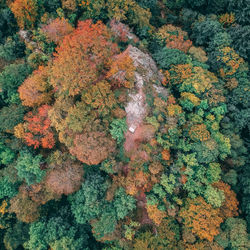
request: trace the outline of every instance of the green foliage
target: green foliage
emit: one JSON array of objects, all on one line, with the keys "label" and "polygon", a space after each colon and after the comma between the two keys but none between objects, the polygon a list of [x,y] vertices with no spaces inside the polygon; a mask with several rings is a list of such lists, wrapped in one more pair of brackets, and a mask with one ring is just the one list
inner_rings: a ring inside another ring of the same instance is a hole
[{"label": "green foliage", "polygon": [[208,168],[206,174],[208,181],[210,184],[218,182],[221,178],[221,175],[220,177],[222,170],[221,172],[220,164],[218,163],[210,163]]},{"label": "green foliage", "polygon": [[13,14],[10,9],[6,6],[2,8],[0,8],[0,43],[4,43],[4,39],[9,36],[16,32],[17,30],[17,25]]},{"label": "green foliage", "polygon": [[24,56],[25,44],[19,40],[19,36],[17,35],[8,38],[4,44],[0,44],[0,58],[5,60],[8,61],[13,61]]},{"label": "green foliage", "polygon": [[3,141],[0,141],[0,160],[1,164],[7,165],[11,163],[12,163],[15,158],[15,156],[16,156],[14,151],[12,150],[7,146],[6,145]]},{"label": "green foliage", "polygon": [[237,218],[228,218],[225,223],[222,227],[222,231],[220,235],[216,236],[216,238],[215,238],[219,245],[225,248],[236,250],[238,249],[247,250],[249,247],[250,242],[249,241],[246,227],[246,223],[243,219]]},{"label": "green foliage", "polygon": [[226,32],[218,32],[220,33],[216,33],[209,43],[207,50],[211,52],[212,52],[218,48],[226,47],[231,45],[232,41],[231,36]]},{"label": "green foliage", "polygon": [[192,0],[194,1],[190,0],[187,0],[187,2],[191,8],[196,8],[201,7],[206,4],[206,0]]},{"label": "green foliage", "polygon": [[229,2],[228,11],[234,12],[236,15],[236,21],[241,24],[244,25],[249,25],[250,23],[250,1],[248,0],[240,0],[236,1],[232,0],[228,0]]},{"label": "green foliage", "polygon": [[[50,218],[41,218],[40,221],[32,223],[29,229],[29,239],[24,245],[26,249],[38,249],[43,250],[47,249],[53,246],[57,249],[67,249],[69,248],[65,248],[69,242],[73,242],[69,249],[81,249],[85,249],[88,239],[88,227],[84,225],[78,226],[72,223],[72,221],[69,216],[69,211],[67,207],[62,207],[57,213]],[[61,245],[64,248],[60,248]]]},{"label": "green foliage", "polygon": [[61,1],[59,0],[39,0],[39,5],[44,7],[46,12],[53,13],[51,12],[56,12],[57,9],[61,7]]},{"label": "green foliage", "polygon": [[155,7],[157,3],[157,0],[137,0],[136,3],[137,1],[139,5],[144,8],[149,8],[151,9]]},{"label": "green foliage", "polygon": [[116,191],[114,199],[114,207],[116,211],[116,216],[118,220],[121,219],[125,218],[125,216],[127,216],[129,212],[136,208],[136,200],[131,196],[126,194],[125,190],[122,188],[120,188],[117,190]]},{"label": "green foliage", "polygon": [[17,193],[17,185],[12,183],[12,182],[9,181],[7,177],[1,177],[0,180],[0,199],[2,199],[6,197],[10,198],[14,197]]},{"label": "green foliage", "polygon": [[104,160],[101,164],[100,169],[104,171],[109,174],[113,174],[117,172],[116,164],[117,166],[117,164],[115,160],[113,159],[108,159]]},{"label": "green foliage", "polygon": [[183,52],[177,49],[172,49],[165,47],[156,52],[153,56],[157,63],[160,67],[161,68],[166,70],[169,69],[171,65],[184,64],[188,62],[188,56]]},{"label": "green foliage", "polygon": [[18,88],[26,78],[31,72],[31,68],[28,65],[24,64],[10,64],[4,68],[4,70],[0,75],[0,87],[2,90],[0,94],[6,103],[18,103],[17,100],[18,95],[17,90]]},{"label": "green foliage", "polygon": [[242,209],[244,213],[247,223],[247,227],[249,231],[250,227],[250,206],[249,202],[250,190],[250,179],[249,162],[249,158],[248,161],[244,167],[242,172],[239,176],[239,179],[240,191],[239,191],[242,197]]},{"label": "green foliage", "polygon": [[238,176],[236,171],[234,169],[230,169],[227,173],[224,174],[222,178],[223,182],[224,182],[230,185],[231,186],[235,186],[237,183],[237,176]]},{"label": "green foliage", "polygon": [[118,145],[119,144],[123,142],[124,138],[124,134],[127,130],[127,125],[125,117],[124,119],[114,119],[111,124],[110,134],[111,134],[113,139],[117,140]]},{"label": "green foliage", "polygon": [[87,175],[85,180],[80,190],[71,196],[69,197],[71,204],[71,209],[74,216],[78,224],[84,224],[89,221],[98,217],[102,214],[104,207],[107,202],[105,200],[105,194],[108,187],[108,184],[104,177],[98,174],[94,174],[90,175]]},{"label": "green foliage", "polygon": [[207,46],[211,40],[212,41],[214,39],[215,35],[221,32],[223,32],[223,29],[221,25],[218,21],[210,19],[211,18],[205,18],[204,20],[195,22],[192,28],[192,34],[191,38],[195,40],[196,44],[200,46]]},{"label": "green foliage", "polygon": [[[199,143],[196,143],[192,144],[192,148],[197,154],[197,159],[199,163],[208,163],[216,161],[219,155],[219,151],[217,143],[213,140],[211,138],[211,140]],[[213,147],[213,148],[210,147],[211,143]]]},{"label": "green foliage", "polygon": [[13,227],[9,227],[6,232],[4,236],[4,245],[6,249],[17,249],[21,247],[22,247],[23,243],[28,239],[28,234],[29,228],[28,224],[26,224],[22,222],[17,222]]},{"label": "green foliage", "polygon": [[160,183],[164,188],[168,194],[172,194],[175,187],[176,179],[174,175],[172,174],[171,174],[168,176],[164,174],[161,176],[161,180]]},{"label": "green foliage", "polygon": [[38,183],[41,181],[45,174],[45,171],[41,170],[40,165],[42,162],[42,157],[41,155],[37,155],[35,156],[31,153],[28,151],[24,150],[22,151],[21,151],[17,160],[15,167],[16,168],[18,172],[18,176],[22,179],[25,179],[28,185],[35,184],[33,183]]},{"label": "green foliage", "polygon": [[206,189],[204,193],[204,198],[205,196],[206,201],[214,207],[221,207],[225,199],[225,197],[223,191],[217,189],[212,187],[210,184]]},{"label": "green foliage", "polygon": [[0,110],[0,130],[1,132],[6,131],[12,131],[14,127],[23,121],[24,114],[25,110],[23,106],[19,105],[11,104],[10,106],[4,107]]}]

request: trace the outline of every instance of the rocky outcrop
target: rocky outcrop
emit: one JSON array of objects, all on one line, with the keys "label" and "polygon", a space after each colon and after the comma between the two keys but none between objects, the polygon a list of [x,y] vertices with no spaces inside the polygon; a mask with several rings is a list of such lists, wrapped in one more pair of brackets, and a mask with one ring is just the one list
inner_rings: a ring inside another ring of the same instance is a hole
[{"label": "rocky outcrop", "polygon": [[162,78],[161,74],[158,70],[156,65],[153,59],[147,54],[143,52],[137,48],[130,45],[124,53],[128,53],[133,62],[136,69],[134,74],[135,80],[134,88],[129,91],[129,100],[125,108],[126,114],[126,119],[128,127],[128,130],[125,136],[126,140],[124,146],[124,147],[127,152],[134,151],[137,147],[139,142],[148,140],[152,138],[154,134],[154,129],[150,126],[144,123],[144,121],[148,113],[149,108],[146,102],[146,96],[148,89],[148,85],[154,86],[156,93],[162,93],[167,96],[167,90],[157,85],[161,82]]}]

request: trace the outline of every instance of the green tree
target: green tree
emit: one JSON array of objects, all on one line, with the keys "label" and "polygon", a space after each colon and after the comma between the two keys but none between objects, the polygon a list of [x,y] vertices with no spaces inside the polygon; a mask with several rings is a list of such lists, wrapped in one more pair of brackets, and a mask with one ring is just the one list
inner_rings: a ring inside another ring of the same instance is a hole
[{"label": "green tree", "polygon": [[124,139],[124,134],[127,130],[127,125],[125,117],[124,119],[115,119],[112,121],[110,127],[111,125],[110,133],[112,136],[112,138],[116,140],[118,144],[122,143]]},{"label": "green tree", "polygon": [[5,60],[8,61],[13,61],[24,56],[25,55],[24,50],[25,52],[25,44],[21,41],[20,40],[18,35],[14,35],[13,37],[8,37],[5,42],[4,44],[0,44],[0,58]]},{"label": "green tree", "polygon": [[10,64],[4,68],[4,70],[0,75],[0,80],[1,96],[5,103],[10,103],[14,102],[15,104],[19,98],[17,91],[18,88],[29,74],[31,73],[31,69],[28,65],[24,64]]},{"label": "green tree", "polygon": [[6,176],[0,178],[0,199],[2,199],[6,197],[11,198],[15,196],[17,194],[18,190],[18,185],[14,183],[10,182]]},{"label": "green tree", "polygon": [[80,190],[74,194],[69,197],[71,205],[72,214],[75,216],[76,222],[80,224],[84,224],[89,221],[96,218],[100,217],[104,209],[104,207],[107,202],[105,199],[105,194],[108,187],[107,180],[99,174],[91,174],[93,175],[88,174],[85,179]]},{"label": "green tree", "polygon": [[114,202],[113,202],[116,213],[117,220],[122,219],[131,211],[136,208],[136,200],[131,196],[126,194],[124,188],[120,188],[116,190],[116,191],[114,199]]},{"label": "green tree", "polygon": [[0,131],[3,132],[13,132],[14,127],[23,121],[23,120],[25,109],[22,105],[11,104],[10,106],[3,107],[0,111]]},{"label": "green tree", "polygon": [[40,165],[42,162],[42,157],[43,156],[39,155],[34,156],[33,154],[28,151],[24,150],[23,149],[20,153],[15,166],[18,172],[18,176],[22,179],[25,179],[28,185],[34,184],[35,183],[39,183],[45,175],[45,171],[41,170]]}]

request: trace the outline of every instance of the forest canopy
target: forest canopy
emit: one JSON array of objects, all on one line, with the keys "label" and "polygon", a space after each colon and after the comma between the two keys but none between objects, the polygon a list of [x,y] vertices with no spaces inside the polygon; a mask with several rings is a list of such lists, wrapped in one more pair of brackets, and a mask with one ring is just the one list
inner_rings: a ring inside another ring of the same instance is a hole
[{"label": "forest canopy", "polygon": [[244,0],[68,0],[0,0],[0,249],[61,250],[98,249],[109,250],[176,249],[180,250],[205,249],[248,250],[250,245],[249,235],[250,225],[250,87],[249,83],[250,41],[250,0]]}]

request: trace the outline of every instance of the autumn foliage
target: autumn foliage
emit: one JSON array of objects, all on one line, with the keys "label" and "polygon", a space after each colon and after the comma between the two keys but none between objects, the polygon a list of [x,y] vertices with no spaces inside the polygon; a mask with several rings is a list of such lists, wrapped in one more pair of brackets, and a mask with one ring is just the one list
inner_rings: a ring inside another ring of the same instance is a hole
[{"label": "autumn foliage", "polygon": [[147,208],[147,212],[149,217],[155,224],[159,226],[164,217],[168,216],[167,215],[165,211],[162,211],[157,208],[157,205],[149,205],[148,203]]},{"label": "autumn foliage", "polygon": [[18,24],[21,29],[30,28],[34,28],[34,25],[36,21],[36,19],[38,15],[38,10],[37,1],[35,0],[15,0],[10,6],[10,7],[12,11],[13,12]]},{"label": "autumn foliage", "polygon": [[215,236],[219,234],[219,229],[220,225],[223,221],[223,220],[220,216],[220,211],[218,208],[214,209],[211,205],[206,203],[204,199],[202,197],[198,197],[192,200],[190,199],[187,200],[187,204],[185,208],[181,209],[180,214],[184,221],[183,222],[185,226],[186,227],[192,230],[193,233],[197,235],[200,239],[206,239],[209,241],[213,241],[214,237]]},{"label": "autumn foliage", "polygon": [[27,114],[24,118],[25,122],[22,127],[18,127],[19,129],[23,129],[23,132],[19,133],[20,132],[16,131],[16,135],[20,135],[25,141],[28,146],[33,146],[35,149],[41,146],[44,148],[49,148],[49,149],[53,148],[53,147],[55,143],[54,135],[50,126],[52,124],[51,123],[48,117],[48,111],[52,108],[48,105],[44,105],[40,107],[36,113],[32,112],[27,113]]},{"label": "autumn foliage", "polygon": [[58,44],[62,41],[65,36],[69,34],[73,31],[73,27],[69,24],[67,20],[63,18],[57,18],[51,22],[47,25],[42,28],[42,31],[45,33],[49,40],[57,44]]},{"label": "autumn foliage", "polygon": [[135,66],[133,64],[133,60],[130,58],[129,53],[129,49],[128,49],[122,53],[118,55],[117,55],[112,64],[110,70],[107,74],[107,78],[111,79],[112,82],[114,87],[121,87],[132,88],[134,84],[134,80],[135,76],[134,74],[135,70]]},{"label": "autumn foliage", "polygon": [[184,52],[185,53],[187,53],[189,49],[192,45],[192,41],[188,40],[187,37],[187,33],[179,28],[169,24],[170,25],[165,25],[160,28],[157,34],[157,36],[161,39],[165,41],[167,47],[169,48],[178,49]]},{"label": "autumn foliage", "polygon": [[220,208],[220,214],[223,219],[230,217],[238,216],[238,211],[237,213],[239,203],[236,197],[236,195],[229,185],[221,181],[212,185],[222,191],[223,191],[225,198],[225,200]]},{"label": "autumn foliage", "polygon": [[210,134],[208,130],[207,129],[205,124],[199,124],[197,125],[193,125],[189,131],[189,135],[192,140],[197,141],[205,141],[209,139],[210,138]]},{"label": "autumn foliage", "polygon": [[91,131],[89,132],[85,132],[84,134],[76,135],[74,140],[74,144],[75,145],[70,148],[70,152],[71,154],[76,156],[80,161],[89,165],[96,165],[103,161],[104,160],[109,156],[109,154],[115,151],[115,142],[110,136],[110,138],[106,136],[105,132],[99,131]]},{"label": "autumn foliage", "polygon": [[50,102],[52,95],[52,90],[48,82],[49,71],[49,67],[40,66],[37,71],[36,69],[31,76],[27,78],[19,88],[18,90],[19,92],[20,98],[22,101],[22,105],[32,107],[36,106],[40,106],[42,104],[47,104]]},{"label": "autumn foliage", "polygon": [[28,223],[29,223],[33,222],[39,218],[38,204],[33,201],[28,197],[26,195],[22,195],[21,193],[11,199],[9,211],[16,214],[17,218],[21,221]]},{"label": "autumn foliage", "polygon": [[51,82],[55,89],[60,93],[68,93],[70,97],[78,94],[89,85],[94,83],[109,67],[111,62],[111,58],[118,50],[116,45],[112,43],[110,34],[106,26],[100,21],[95,24],[94,25],[90,19],[83,22],[79,22],[77,29],[69,35],[65,37],[59,48],[58,46],[51,74]]},{"label": "autumn foliage", "polygon": [[77,164],[72,161],[68,160],[61,165],[63,166],[58,166],[50,171],[48,173],[46,177],[45,183],[46,187],[54,193],[58,195],[68,195],[76,191],[80,188],[82,181],[83,171],[83,167],[79,164]]}]

